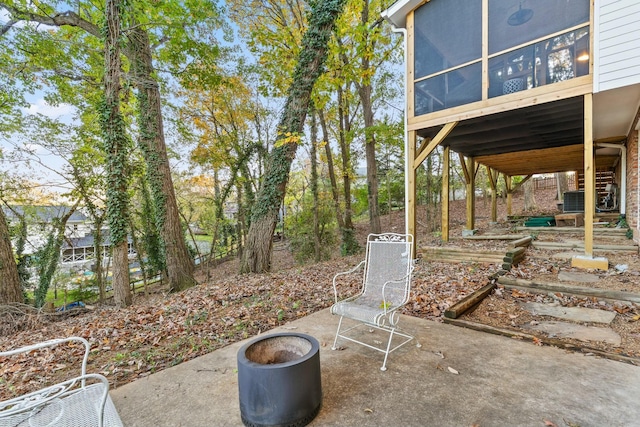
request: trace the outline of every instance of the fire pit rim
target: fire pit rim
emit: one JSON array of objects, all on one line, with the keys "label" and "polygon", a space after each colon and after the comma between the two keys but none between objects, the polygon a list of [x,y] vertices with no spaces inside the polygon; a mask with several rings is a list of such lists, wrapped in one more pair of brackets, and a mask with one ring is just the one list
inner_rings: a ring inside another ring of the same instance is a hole
[{"label": "fire pit rim", "polygon": [[[272,369],[285,368],[302,363],[311,358],[319,351],[319,342],[312,336],[304,333],[296,332],[274,332],[258,336],[243,345],[238,352],[238,361],[248,366],[266,369]],[[269,364],[256,362],[246,357],[246,352],[249,347],[262,341],[279,337],[294,337],[301,338],[309,342],[310,348],[308,352],[302,356],[291,361]]]}]

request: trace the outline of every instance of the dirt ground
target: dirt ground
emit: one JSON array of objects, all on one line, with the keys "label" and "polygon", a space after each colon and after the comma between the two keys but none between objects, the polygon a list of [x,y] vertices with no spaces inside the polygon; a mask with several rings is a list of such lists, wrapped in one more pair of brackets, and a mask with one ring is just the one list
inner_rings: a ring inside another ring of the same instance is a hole
[{"label": "dirt ground", "polygon": [[[532,302],[559,305],[563,307],[582,307],[609,311],[617,314],[610,327],[623,339],[619,347],[599,341],[580,341],[564,338],[560,340],[578,347],[584,347],[586,352],[593,349],[626,356],[640,357],[640,306],[629,302],[608,300],[592,297],[580,297],[567,294],[546,292],[533,293],[515,289],[506,289],[500,286],[473,311],[464,315],[462,319],[509,330],[531,334],[527,327],[543,321],[559,320],[549,316],[533,315],[522,307],[521,303]],[[585,272],[585,270],[572,268],[569,259],[557,258],[559,251],[554,251],[529,248],[525,260],[505,276],[509,278],[533,280],[540,283],[555,283],[608,290],[631,292],[640,295],[640,262],[637,254],[613,252],[596,254],[608,258],[610,265],[609,271],[586,270],[600,279],[596,282],[574,282],[557,280],[559,271],[572,272]],[[580,323],[585,326],[600,327],[604,326],[594,323]],[[616,266],[625,270],[619,272]]]},{"label": "dirt ground", "polygon": [[[610,327],[621,336],[622,342],[619,347],[597,341],[581,341],[565,338],[559,338],[560,345],[564,342],[576,348],[582,347],[586,353],[591,349],[627,356],[640,357],[640,305],[622,301],[613,301],[594,298],[584,298],[556,293],[533,293],[517,290],[509,290],[499,285],[497,289],[472,311],[463,315],[461,319],[508,330],[541,336],[541,332],[532,333],[528,326],[547,320],[559,320],[549,316],[533,315],[521,307],[521,303],[530,302],[548,303],[568,307],[584,307],[615,312],[616,316]],[[566,250],[549,250],[529,246],[523,261],[503,277],[514,279],[522,279],[545,283],[553,283],[635,293],[640,295],[640,259],[637,251],[633,253],[617,251],[596,251],[595,256],[607,257],[610,268],[606,271],[571,268],[571,254]],[[523,231],[515,232],[513,223],[503,221],[496,224],[487,221],[489,210],[480,201],[478,208],[477,224],[478,234],[527,234]],[[505,250],[509,242],[492,240],[482,241],[461,239],[462,225],[451,233],[452,239],[445,245],[478,249]],[[539,242],[583,242],[583,232],[568,234],[562,233],[533,232],[533,238]],[[544,191],[536,195],[539,208],[535,215],[553,215],[556,211],[554,191]],[[570,282],[557,280],[560,271],[569,272],[586,272],[598,277],[598,282]],[[632,241],[623,236],[615,237],[595,235],[594,244],[619,245],[633,245]],[[424,232],[426,245],[442,245],[438,237]],[[457,263],[457,269],[484,268],[484,264]],[[514,200],[514,213],[524,213],[521,197]],[[453,222],[464,225],[464,218],[460,211],[455,211]],[[499,204],[499,218],[506,218],[503,205]],[[417,297],[420,298],[420,279],[416,278]],[[499,267],[492,263],[489,271],[495,272]],[[585,326],[602,327],[603,325],[584,323]],[[482,280],[475,289],[483,285]],[[575,255],[582,253],[574,250]],[[443,301],[441,292],[438,297]],[[445,300],[445,305],[452,306]]]}]

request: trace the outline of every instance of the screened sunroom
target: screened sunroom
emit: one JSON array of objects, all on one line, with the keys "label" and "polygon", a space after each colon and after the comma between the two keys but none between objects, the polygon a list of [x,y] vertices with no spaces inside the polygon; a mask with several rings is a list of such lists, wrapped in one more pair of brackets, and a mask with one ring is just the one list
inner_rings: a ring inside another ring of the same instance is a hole
[{"label": "screened sunroom", "polygon": [[433,0],[417,8],[411,17],[412,42],[413,94],[414,116],[419,116],[570,80],[589,75],[590,43],[590,1],[585,0]]},{"label": "screened sunroom", "polygon": [[[451,150],[464,160],[468,199],[466,229],[474,229],[474,177],[479,165],[491,169],[492,180],[501,175],[509,182],[514,175],[527,177],[537,173],[573,171],[584,174],[585,212],[585,255],[590,258],[596,195],[595,180],[596,170],[606,170],[614,174],[622,192],[621,212],[626,211],[626,197],[634,198],[633,190],[625,188],[630,172],[625,159],[629,152],[629,142],[637,141],[638,105],[640,101],[640,3],[634,0],[399,0],[382,13],[383,17],[405,36],[406,71],[407,161],[407,231],[415,235],[415,171],[437,146],[444,147],[447,161]],[[443,206],[442,237],[448,240],[447,207]]]}]

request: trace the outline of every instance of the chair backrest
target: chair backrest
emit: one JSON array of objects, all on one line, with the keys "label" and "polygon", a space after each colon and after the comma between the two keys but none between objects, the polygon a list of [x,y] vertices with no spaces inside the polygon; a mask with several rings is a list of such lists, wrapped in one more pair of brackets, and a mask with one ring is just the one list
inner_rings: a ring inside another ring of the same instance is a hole
[{"label": "chair backrest", "polygon": [[393,306],[403,305],[408,301],[410,289],[411,276],[413,269],[413,262],[411,257],[413,248],[413,236],[408,234],[385,233],[383,234],[369,234],[367,241],[364,277],[364,287],[363,294],[369,299],[383,301],[383,286],[387,283],[384,290],[387,303]]}]

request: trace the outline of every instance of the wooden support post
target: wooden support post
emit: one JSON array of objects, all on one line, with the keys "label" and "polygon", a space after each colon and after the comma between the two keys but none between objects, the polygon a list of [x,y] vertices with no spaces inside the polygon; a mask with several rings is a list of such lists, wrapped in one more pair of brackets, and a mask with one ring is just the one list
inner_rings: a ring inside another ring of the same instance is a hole
[{"label": "wooden support post", "polygon": [[[411,173],[413,180],[413,190],[412,190],[414,199],[413,216],[413,229],[415,232],[415,225],[416,221],[415,219],[416,177],[415,179],[417,169],[422,163],[449,134],[457,124],[459,122],[452,122],[446,124],[436,135],[435,137],[426,143],[426,147],[421,147],[418,154],[416,154],[416,149],[417,135],[416,131],[409,131],[410,144],[409,144],[412,150],[409,154],[412,164],[411,170],[414,171]],[[448,190],[447,192],[447,203],[448,201]],[[448,232],[448,226],[447,228],[447,234]]]},{"label": "wooden support post", "polygon": [[487,175],[488,175],[491,188],[491,222],[497,222],[497,181],[499,176],[499,172],[487,166]]},{"label": "wooden support post", "polygon": [[466,158],[466,166],[463,165],[467,172],[465,173],[466,183],[466,226],[467,230],[473,230],[475,225],[475,174],[476,172],[475,161],[473,157]]},{"label": "wooden support post", "polygon": [[601,257],[593,258],[593,249],[594,245],[593,240],[593,222],[595,214],[595,168],[594,155],[593,132],[593,96],[590,92],[584,95],[584,207],[585,211],[584,224],[584,240],[585,256],[576,256],[572,258],[572,267],[585,268],[594,268],[604,270],[608,269],[608,259]]},{"label": "wooden support post", "polygon": [[443,160],[443,168],[441,200],[441,205],[442,209],[441,216],[441,236],[443,241],[448,242],[449,240],[449,198],[450,176],[450,148],[448,147],[444,147]]},{"label": "wooden support post", "polygon": [[595,213],[595,172],[592,117],[593,113],[592,94],[586,94],[584,97],[584,182],[585,186],[584,197],[585,219],[584,229],[585,231],[585,256],[593,257],[593,220]]},{"label": "wooden support post", "polygon": [[[413,163],[415,158],[416,145],[417,141],[417,135],[416,131],[408,131],[408,151],[409,149],[408,158],[409,164],[406,170],[408,174],[408,191],[406,204],[407,214],[407,232],[414,237],[414,241],[417,240],[416,231],[416,211],[417,207],[416,170]],[[415,251],[415,243],[414,245],[414,253]],[[415,259],[415,252],[413,256]]]}]

